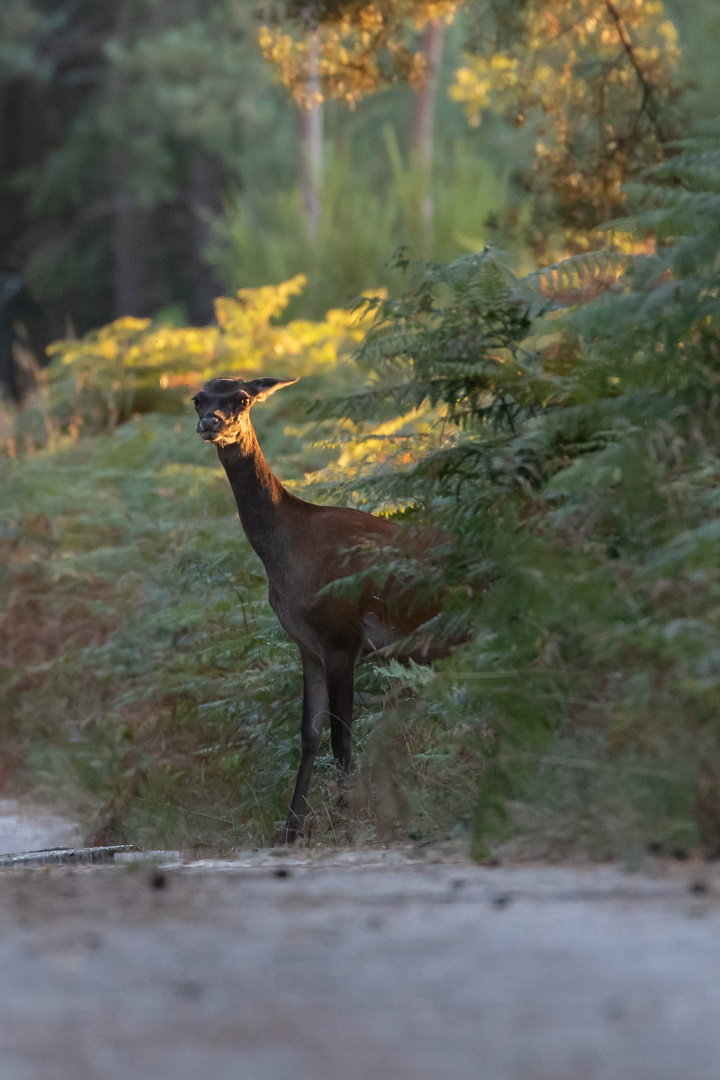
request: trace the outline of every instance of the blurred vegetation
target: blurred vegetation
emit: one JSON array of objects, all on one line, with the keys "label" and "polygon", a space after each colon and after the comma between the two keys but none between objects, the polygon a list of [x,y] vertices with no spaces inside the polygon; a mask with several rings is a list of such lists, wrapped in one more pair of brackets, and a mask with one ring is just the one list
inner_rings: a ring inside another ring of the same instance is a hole
[{"label": "blurred vegetation", "polygon": [[[269,281],[282,281],[297,273],[307,273],[308,285],[294,306],[318,316],[334,303],[351,303],[359,293],[379,287],[402,287],[402,277],[397,271],[393,255],[402,249],[417,251],[422,233],[422,202],[427,190],[422,169],[412,161],[406,163],[391,127],[385,127],[385,145],[378,148],[376,162],[387,167],[388,177],[375,187],[368,187],[366,176],[358,172],[347,154],[326,161],[320,219],[316,237],[308,236],[298,190],[264,196],[238,194],[227,206],[226,214],[217,226],[209,252],[221,279],[231,286],[241,281],[255,287]],[[521,199],[510,197],[508,177],[498,172],[487,159],[476,154],[458,138],[448,145],[446,154],[437,165],[432,183],[433,227],[429,253],[438,259],[449,259],[463,251],[476,251],[491,242],[518,251],[517,234],[530,209]]]},{"label": "blurred vegetation", "polygon": [[[213,320],[213,296],[245,286],[275,283],[299,271],[309,275],[309,287],[295,312],[316,317],[347,298],[333,292],[332,260],[341,252],[352,210],[355,256],[351,286],[373,287],[387,279],[379,246],[358,247],[357,213],[368,213],[373,229],[388,228],[384,259],[391,257],[396,241],[412,243],[415,256],[451,259],[475,239],[516,250],[529,244],[542,260],[593,245],[586,237],[597,222],[618,213],[619,185],[658,157],[659,146],[687,122],[676,91],[690,80],[695,86],[686,103],[712,100],[713,65],[679,63],[677,52],[702,58],[719,32],[710,0],[695,5],[692,20],[676,5],[680,40],[673,39],[675,9],[650,0],[535,0],[531,3],[468,0],[461,4],[415,0],[296,5],[222,0],[209,11],[196,0],[125,0],[111,7],[82,0],[11,0],[0,16],[0,316],[7,288],[25,288],[42,312],[21,317],[31,324],[36,350],[71,327],[81,333],[122,315],[153,316],[162,311],[199,326]],[[326,194],[320,258],[306,236],[299,175],[303,111],[280,81],[283,75],[290,86],[328,97],[323,107]],[[429,63],[424,36],[426,21],[443,29],[433,131],[417,128]],[[268,64],[260,44],[263,28],[295,43],[302,61],[299,73],[287,72],[285,52]],[[417,222],[428,176],[422,176],[428,140],[432,144],[430,181],[436,200],[431,243]],[[387,139],[395,140],[405,176],[413,176],[410,204],[391,216],[390,208],[407,201]],[[326,61],[309,47],[314,40],[331,51]],[[262,259],[274,276],[259,280]],[[264,235],[271,255],[256,254]],[[505,178],[506,192],[497,192],[496,175]]]},{"label": "blurred vegetation", "polygon": [[527,183],[534,196],[534,211],[530,242],[541,259],[553,254],[553,240],[572,252],[596,246],[590,235],[597,222],[617,215],[623,203],[621,184],[663,156],[663,146],[678,129],[677,31],[661,4],[588,0],[532,0],[516,8],[489,2],[479,20],[477,38],[485,45],[458,70],[451,92],[454,99],[463,103],[471,123],[479,126],[484,110],[500,110],[512,125],[531,125],[537,137],[533,164]]},{"label": "blurred vegetation", "polygon": [[334,0],[305,3],[300,0],[281,0],[264,6],[266,19],[259,37],[264,56],[277,66],[285,83],[300,103],[307,102],[311,71],[318,64],[321,92],[340,99],[353,106],[362,98],[398,81],[413,83],[422,80],[426,60],[411,33],[438,19],[451,22],[460,4],[457,0],[384,0],[380,5],[362,0]]},{"label": "blurred vegetation", "polygon": [[[266,602],[265,574],[239,529],[230,489],[211,449],[195,441],[189,391],[217,373],[303,377],[299,384],[252,414],[271,467],[297,494],[448,529],[454,544],[434,580],[409,564],[402,573],[444,593],[443,612],[419,631],[419,643],[467,638],[449,657],[431,665],[369,664],[358,669],[355,799],[348,816],[335,809],[331,758],[321,758],[312,793],[311,835],[328,841],[472,835],[477,855],[498,849],[520,856],[638,857],[648,844],[720,852],[718,351],[720,127],[708,120],[682,141],[691,119],[711,116],[713,75],[679,53],[700,56],[717,28],[709,3],[696,24],[671,3],[538,0],[521,4],[388,2],[377,37],[367,33],[368,3],[273,4],[260,20],[229,0],[207,15],[195,5],[118,4],[117,12],[15,0],[0,17],[5,94],[57,96],[50,141],[3,173],[8,251],[56,330],[45,369],[21,336],[12,347],[34,386],[20,407],[0,402],[0,778],[23,772],[52,797],[74,800],[99,838],[226,848],[269,840],[283,817],[299,753],[300,668]],[[297,110],[279,76],[305,108],[312,79],[325,101],[323,182],[317,222],[312,221],[298,174]],[[431,158],[408,128],[424,109],[425,21],[445,28]]]}]

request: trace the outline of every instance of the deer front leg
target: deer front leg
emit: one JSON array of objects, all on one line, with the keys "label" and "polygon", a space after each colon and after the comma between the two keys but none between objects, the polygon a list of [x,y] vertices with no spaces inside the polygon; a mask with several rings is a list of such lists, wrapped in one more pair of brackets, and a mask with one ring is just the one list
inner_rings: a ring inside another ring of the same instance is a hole
[{"label": "deer front leg", "polygon": [[284,843],[292,843],[301,834],[308,808],[307,798],[313,767],[328,704],[328,695],[326,677],[322,663],[317,658],[302,652],[303,676],[303,706],[301,732],[301,761],[285,829]]},{"label": "deer front leg", "polygon": [[352,744],[352,729],[354,698],[354,681],[355,653],[338,652],[326,657],[325,667],[328,691],[332,749],[338,772],[339,804],[344,805],[346,801],[348,778],[351,764]]}]

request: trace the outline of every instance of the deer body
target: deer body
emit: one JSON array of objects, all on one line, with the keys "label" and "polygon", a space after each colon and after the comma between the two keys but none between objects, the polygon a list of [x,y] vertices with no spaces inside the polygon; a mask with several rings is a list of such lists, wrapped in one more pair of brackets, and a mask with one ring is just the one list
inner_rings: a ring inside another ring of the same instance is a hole
[{"label": "deer body", "polygon": [[[358,598],[348,599],[330,594],[319,595],[325,586],[368,565],[372,547],[385,547],[399,540],[397,525],[353,509],[315,505],[300,500],[287,491],[269,469],[249,418],[250,405],[295,380],[258,379],[248,382],[238,379],[215,379],[194,398],[199,418],[197,430],[205,440],[214,442],[234,494],[242,527],[265,568],[269,583],[269,601],[281,625],[300,649],[303,671],[303,703],[301,729],[301,762],[285,830],[285,840],[290,843],[301,833],[307,810],[307,793],[325,716],[329,713],[332,751],[337,764],[342,798],[350,766],[355,665],[362,655],[406,636],[434,613],[426,608],[408,613],[398,609],[385,590],[368,583]],[[403,538],[403,548],[418,546],[418,539]]]}]

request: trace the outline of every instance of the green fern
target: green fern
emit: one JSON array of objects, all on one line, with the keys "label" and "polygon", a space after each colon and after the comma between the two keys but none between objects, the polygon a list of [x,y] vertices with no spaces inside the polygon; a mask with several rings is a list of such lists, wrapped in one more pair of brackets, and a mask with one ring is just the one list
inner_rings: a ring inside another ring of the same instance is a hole
[{"label": "green fern", "polygon": [[[478,850],[523,824],[523,800],[568,808],[574,778],[573,762],[591,744],[598,781],[588,785],[596,821],[609,812],[623,823],[626,847],[659,837],[718,849],[720,838],[720,738],[720,646],[717,613],[720,596],[720,250],[720,125],[709,126],[673,147],[679,152],[626,192],[635,214],[606,228],[655,243],[651,254],[631,255],[609,250],[578,256],[517,280],[491,250],[443,266],[419,265],[403,298],[371,302],[376,322],[355,355],[368,387],[344,402],[324,403],[323,416],[336,411],[362,437],[369,419],[405,412],[405,425],[422,416],[423,432],[356,475],[346,490],[363,505],[393,510],[399,520],[439,520],[455,537],[443,569],[449,615],[474,628],[471,639],[426,687],[417,687],[417,711],[427,717],[443,711],[459,726],[482,728],[484,749],[476,764],[483,779],[475,822]],[[585,844],[586,819],[576,801],[573,821],[563,823],[569,847]],[[552,790],[541,785],[551,759],[569,762],[550,771]],[[501,812],[508,795],[515,811]]]}]

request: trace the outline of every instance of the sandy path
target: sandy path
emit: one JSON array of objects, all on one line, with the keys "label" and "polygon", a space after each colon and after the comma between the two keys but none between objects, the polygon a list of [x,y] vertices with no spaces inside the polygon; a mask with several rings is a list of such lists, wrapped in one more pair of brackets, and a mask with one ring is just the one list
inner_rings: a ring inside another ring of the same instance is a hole
[{"label": "sandy path", "polygon": [[159,879],[148,866],[0,871],[0,1072],[2,1080],[481,1080],[716,1080],[720,1075],[720,882],[705,881],[702,892],[692,892],[693,868],[668,869],[656,880],[611,869],[487,868],[413,861],[401,852],[280,858],[261,852],[234,863],[198,864],[166,870]]},{"label": "sandy path", "polygon": [[0,854],[43,848],[75,845],[80,842],[80,830],[73,824],[50,812],[39,810],[32,805],[16,799],[0,798]]}]

